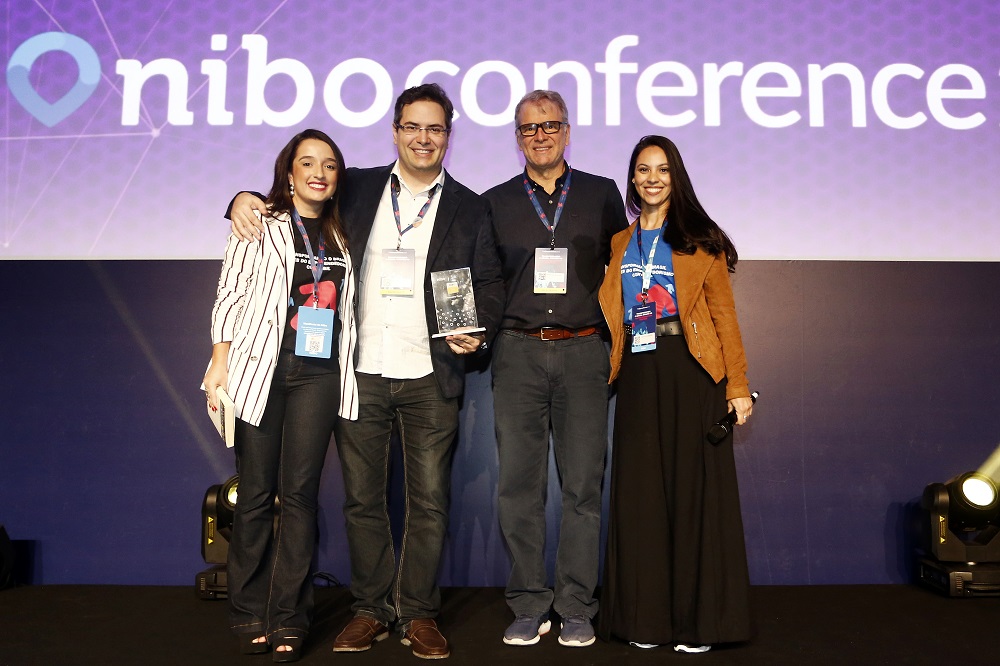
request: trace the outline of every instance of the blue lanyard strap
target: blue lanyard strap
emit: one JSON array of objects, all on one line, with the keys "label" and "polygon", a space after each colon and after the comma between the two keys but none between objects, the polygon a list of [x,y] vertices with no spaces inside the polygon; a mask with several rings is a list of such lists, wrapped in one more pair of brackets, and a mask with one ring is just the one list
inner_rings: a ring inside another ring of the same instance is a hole
[{"label": "blue lanyard strap", "polygon": [[566,175],[554,216],[551,226],[536,196],[527,173],[526,168],[523,175],[523,184],[526,192],[540,220],[545,227],[551,234],[550,249],[555,248],[555,231],[561,217],[570,188],[572,169],[567,164],[567,170]]},{"label": "blue lanyard strap", "polygon": [[404,229],[401,224],[399,205],[398,199],[401,188],[399,180],[396,174],[392,172],[390,180],[390,188],[393,211],[398,233],[397,250],[400,249],[402,237],[407,232],[421,225],[426,214],[433,202],[435,196],[437,192],[441,187],[440,183],[435,184],[431,189],[427,200],[420,209],[415,220]]},{"label": "blue lanyard strap", "polygon": [[639,221],[637,219],[636,224],[638,225],[636,231],[640,263],[643,269],[642,288],[642,292],[643,304],[647,299],[648,290],[651,282],[651,272],[660,234],[658,231],[652,242],[652,246],[649,254],[648,261],[643,260],[642,235],[642,229]]},{"label": "blue lanyard strap", "polygon": [[303,240],[305,248],[309,258],[309,269],[313,276],[314,282],[312,295],[314,308],[318,308],[318,282],[322,276],[322,272],[325,259],[325,242],[321,228],[319,236],[319,254],[318,259],[314,254],[306,228],[298,212],[293,207],[292,216],[294,221]]}]

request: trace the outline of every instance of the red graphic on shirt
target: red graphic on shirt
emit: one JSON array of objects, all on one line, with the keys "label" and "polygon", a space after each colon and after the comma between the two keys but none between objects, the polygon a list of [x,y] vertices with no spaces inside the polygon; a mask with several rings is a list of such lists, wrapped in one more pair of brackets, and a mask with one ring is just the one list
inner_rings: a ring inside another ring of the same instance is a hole
[{"label": "red graphic on shirt", "polygon": [[[648,300],[656,303],[656,315],[658,319],[667,316],[677,315],[677,310],[675,300],[667,290],[662,285],[653,285],[648,292]],[[642,293],[636,294],[636,301],[642,304]]]},{"label": "red graphic on shirt", "polygon": [[[318,288],[318,308],[323,309],[329,308],[336,311],[337,293],[336,285],[331,281],[320,281]],[[313,305],[311,296],[313,288],[312,284],[305,284],[298,289],[300,293],[307,296],[305,305],[309,306]],[[296,312],[290,323],[292,328],[297,331],[297,323],[298,313]]]}]

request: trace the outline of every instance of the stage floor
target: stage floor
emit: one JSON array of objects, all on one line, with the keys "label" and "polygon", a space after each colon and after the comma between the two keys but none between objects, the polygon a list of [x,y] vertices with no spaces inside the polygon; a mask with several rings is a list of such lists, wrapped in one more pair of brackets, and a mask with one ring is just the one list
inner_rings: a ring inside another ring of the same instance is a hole
[{"label": "stage floor", "polygon": [[[512,619],[498,588],[445,588],[440,625],[452,644],[452,657],[442,664],[490,666],[693,663],[708,666],[719,664],[1000,664],[997,630],[1000,625],[1000,598],[950,599],[912,585],[871,586],[769,586],[752,588],[756,638],[746,645],[724,647],[702,655],[680,655],[667,648],[642,650],[617,642],[572,649],[558,645],[555,630],[533,647],[504,646],[501,632]],[[226,627],[227,602],[200,600],[192,587],[94,586],[30,586],[0,591],[0,664],[7,666],[101,664],[184,665],[260,665],[272,662],[269,655],[242,657]],[[364,653],[332,653],[333,638],[350,617],[348,591],[342,588],[317,589],[316,619],[301,663],[330,663],[355,666],[423,664],[394,636]]]}]

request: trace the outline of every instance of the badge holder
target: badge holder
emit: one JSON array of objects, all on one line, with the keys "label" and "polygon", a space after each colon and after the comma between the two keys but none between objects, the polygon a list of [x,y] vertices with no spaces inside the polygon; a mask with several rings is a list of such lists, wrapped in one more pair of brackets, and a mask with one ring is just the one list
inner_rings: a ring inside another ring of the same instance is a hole
[{"label": "badge holder", "polygon": [[542,293],[563,294],[567,293],[568,248],[535,248],[534,293]]},{"label": "badge holder", "polygon": [[321,309],[315,308],[309,305],[303,305],[298,308],[296,343],[295,353],[299,356],[317,358],[331,358],[335,314],[333,310],[325,308]]},{"label": "badge holder", "polygon": [[656,303],[644,303],[631,308],[632,318],[632,341],[631,352],[636,353],[655,350],[656,346]]},{"label": "badge holder", "polygon": [[415,256],[415,250],[410,248],[402,249],[382,249],[382,272],[380,284],[380,292],[382,296],[389,295],[412,296],[414,292]]}]

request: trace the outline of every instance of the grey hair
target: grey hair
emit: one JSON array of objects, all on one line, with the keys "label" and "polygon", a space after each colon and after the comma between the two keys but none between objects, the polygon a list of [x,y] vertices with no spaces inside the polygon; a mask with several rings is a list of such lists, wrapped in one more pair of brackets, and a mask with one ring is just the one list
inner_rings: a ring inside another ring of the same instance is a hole
[{"label": "grey hair", "polygon": [[527,104],[534,104],[539,105],[546,102],[555,105],[558,109],[561,115],[563,122],[568,124],[568,110],[565,102],[563,98],[558,92],[551,90],[534,90],[523,96],[516,106],[515,111],[515,127],[520,125],[520,113],[523,106]]}]

